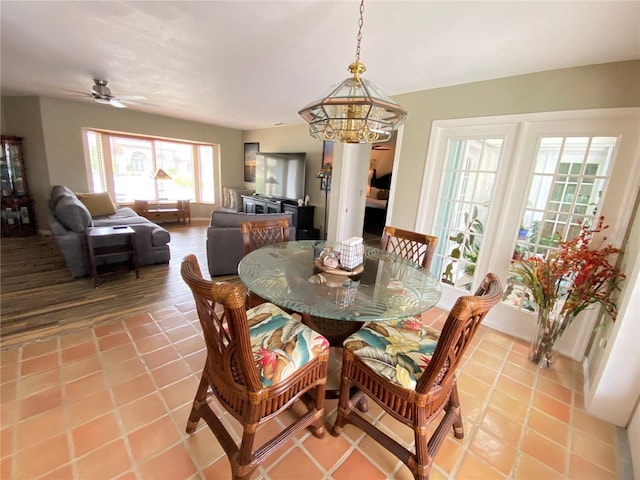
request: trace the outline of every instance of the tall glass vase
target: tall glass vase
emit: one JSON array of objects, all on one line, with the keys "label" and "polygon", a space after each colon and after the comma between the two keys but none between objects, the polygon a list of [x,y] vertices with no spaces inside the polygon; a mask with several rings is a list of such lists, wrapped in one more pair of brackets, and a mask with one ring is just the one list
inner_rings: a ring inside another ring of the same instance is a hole
[{"label": "tall glass vase", "polygon": [[555,354],[554,347],[556,342],[570,323],[573,317],[568,314],[561,312],[561,309],[549,310],[538,308],[537,329],[532,338],[528,360],[542,368],[552,368]]}]

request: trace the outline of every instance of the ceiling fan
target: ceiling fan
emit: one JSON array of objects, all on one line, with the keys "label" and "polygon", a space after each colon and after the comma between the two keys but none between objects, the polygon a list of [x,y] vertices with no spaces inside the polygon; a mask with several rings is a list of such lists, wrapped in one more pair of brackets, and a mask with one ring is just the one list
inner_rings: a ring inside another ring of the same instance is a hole
[{"label": "ceiling fan", "polygon": [[107,85],[108,83],[106,80],[94,79],[94,84],[92,87],[91,91],[88,95],[92,97],[97,103],[108,104],[117,108],[126,108],[127,106],[125,102],[135,100],[146,100],[147,97],[140,95],[122,95],[117,97],[112,94],[110,89]]}]

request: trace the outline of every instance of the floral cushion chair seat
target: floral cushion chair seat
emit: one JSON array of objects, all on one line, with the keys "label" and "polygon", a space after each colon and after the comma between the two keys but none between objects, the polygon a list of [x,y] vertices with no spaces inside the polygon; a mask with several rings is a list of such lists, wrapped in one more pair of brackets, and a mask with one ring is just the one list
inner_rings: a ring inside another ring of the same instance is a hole
[{"label": "floral cushion chair seat", "polygon": [[329,348],[328,341],[320,334],[306,326],[278,307],[270,303],[264,303],[247,311],[251,348],[259,373],[262,384],[267,387],[280,382],[286,379],[313,359]]},{"label": "floral cushion chair seat", "polygon": [[440,335],[438,331],[425,325],[418,319],[411,317],[395,321],[377,322],[368,322],[357,332],[351,335],[344,343],[344,347],[352,352],[373,370],[390,381],[404,388],[414,389],[419,378],[431,359]]}]

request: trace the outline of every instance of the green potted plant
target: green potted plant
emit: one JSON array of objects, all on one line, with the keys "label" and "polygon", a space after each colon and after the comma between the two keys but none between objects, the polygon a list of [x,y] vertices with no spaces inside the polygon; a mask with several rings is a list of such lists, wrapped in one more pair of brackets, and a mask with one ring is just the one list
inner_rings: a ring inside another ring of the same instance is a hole
[{"label": "green potted plant", "polygon": [[480,244],[475,235],[481,235],[484,229],[484,225],[478,217],[478,209],[475,205],[470,213],[464,213],[465,223],[465,227],[464,231],[460,232],[455,236],[450,237],[450,240],[454,241],[456,245],[449,254],[450,260],[445,269],[442,275],[442,281],[451,285],[455,284],[453,276],[453,267],[462,257],[466,262],[463,269],[466,275],[473,275],[480,248]]},{"label": "green potted plant", "polygon": [[528,250],[527,248],[521,245],[517,244],[516,244],[512,257],[513,260],[521,260],[523,259],[525,254]]}]

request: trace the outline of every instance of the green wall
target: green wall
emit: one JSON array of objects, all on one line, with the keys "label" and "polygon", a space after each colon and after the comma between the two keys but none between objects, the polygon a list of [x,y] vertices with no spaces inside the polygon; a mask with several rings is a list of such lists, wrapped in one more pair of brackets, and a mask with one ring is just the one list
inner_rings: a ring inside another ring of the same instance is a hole
[{"label": "green wall", "polygon": [[[307,190],[312,204],[322,207],[323,199],[315,174],[321,167],[322,142],[311,138],[305,123],[243,132],[233,129],[89,103],[43,97],[2,97],[2,133],[24,137],[29,181],[35,196],[39,228],[46,228],[46,201],[51,185],[62,183],[77,191],[88,190],[88,173],[85,166],[81,129],[87,127],[214,143],[221,146],[221,185],[242,185],[243,142],[259,142],[261,151],[307,151]],[[548,71],[404,94],[393,97],[409,112],[398,146],[397,185],[403,186],[394,190],[394,210],[390,214],[394,224],[402,228],[414,228],[418,208],[416,199],[420,191],[433,120],[541,112],[640,106],[640,60]],[[194,216],[206,217],[212,206],[203,206],[200,211],[196,205]],[[316,222],[322,216],[321,208],[316,208]]]},{"label": "green wall", "polygon": [[[89,191],[89,174],[85,161],[82,128],[92,128],[154,136],[211,143],[220,145],[220,173],[222,185],[233,185],[242,184],[242,143],[240,130],[134,111],[129,109],[118,109],[105,105],[45,97],[3,97],[2,102],[3,133],[24,137],[25,153],[29,182],[35,202],[36,214],[39,230],[48,230],[47,217],[47,200],[52,185],[63,184],[75,191]],[[212,210],[211,205],[193,205],[192,216],[207,218]]]},{"label": "green wall", "polygon": [[[399,152],[397,171],[397,188],[391,193],[394,197],[394,208],[389,217],[395,226],[411,229],[415,227],[418,208],[416,200],[420,193],[433,120],[465,118],[531,113],[640,106],[640,60],[555,70],[410,93],[395,96],[394,100],[408,110],[408,116],[396,148]],[[291,151],[307,151],[310,159],[306,169],[317,171],[321,165],[322,142],[310,139],[307,127],[296,125],[243,132],[243,141],[260,142],[263,151],[263,143],[269,148]],[[306,182],[314,205],[321,205],[321,193],[315,181],[309,188],[309,176]],[[316,208],[316,220],[319,213]]]}]

